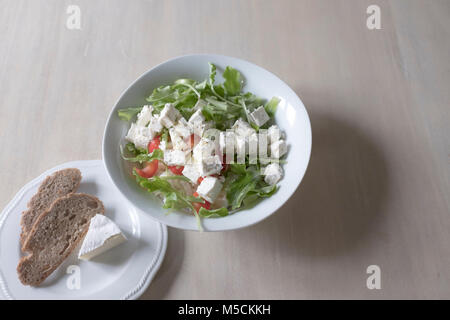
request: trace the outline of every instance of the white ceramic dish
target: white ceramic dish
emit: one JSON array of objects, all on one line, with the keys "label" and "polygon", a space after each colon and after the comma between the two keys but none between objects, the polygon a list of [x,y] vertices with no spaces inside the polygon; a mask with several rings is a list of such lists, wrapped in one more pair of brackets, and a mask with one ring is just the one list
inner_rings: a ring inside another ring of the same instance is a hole
[{"label": "white ceramic dish", "polygon": [[[162,209],[160,201],[137,185],[132,177],[126,174],[123,167],[124,163],[120,155],[119,146],[123,141],[130,124],[120,120],[117,115],[117,110],[122,108],[147,104],[145,98],[158,86],[171,83],[178,78],[189,78],[200,80],[207,78],[209,70],[208,62],[212,62],[222,71],[229,65],[239,70],[245,79],[244,91],[249,91],[261,97],[268,99],[275,95],[281,99],[276,115],[276,121],[280,128],[286,132],[289,149],[287,157],[287,162],[284,166],[285,174],[279,185],[279,189],[275,195],[262,201],[250,209],[242,210],[223,218],[202,219],[204,230],[209,231],[218,231],[235,229],[245,227],[258,222],[272,214],[284,204],[298,187],[304,175],[309,161],[311,149],[311,130],[309,118],[303,103],[292,89],[276,76],[262,68],[246,61],[235,58],[218,55],[188,55],[175,58],[158,65],[145,73],[132,84],[120,97],[108,118],[104,134],[103,145],[103,159],[108,173],[113,183],[124,196],[138,208],[164,224],[174,227],[187,230],[198,230],[195,217],[181,213],[172,213],[167,215],[166,211]],[[216,81],[223,81],[219,76]]]},{"label": "white ceramic dish", "polygon": [[[0,217],[0,299],[136,299],[145,291],[159,267],[163,259],[167,244],[167,227],[155,221],[129,204],[111,184],[101,160],[69,162],[49,170],[23,187],[9,204],[4,209]],[[21,212],[26,209],[26,204],[37,189],[44,178],[55,171],[67,167],[80,168],[83,177],[78,192],[85,192],[99,197],[105,205],[106,215],[115,221],[128,238],[127,242],[89,261],[81,261],[77,259],[78,249],[39,287],[35,288],[22,285],[18,279],[16,271],[16,267],[21,255],[19,244],[20,225],[19,224]],[[79,290],[74,279],[79,274],[80,283]],[[73,270],[77,273],[66,273]]]}]

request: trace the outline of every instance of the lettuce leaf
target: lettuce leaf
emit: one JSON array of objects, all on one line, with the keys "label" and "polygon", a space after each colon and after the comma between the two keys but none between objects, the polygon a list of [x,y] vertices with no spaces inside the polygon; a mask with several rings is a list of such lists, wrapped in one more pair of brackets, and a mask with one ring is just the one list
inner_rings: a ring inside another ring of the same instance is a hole
[{"label": "lettuce leaf", "polygon": [[280,99],[276,97],[272,97],[272,98],[264,107],[268,115],[272,118],[273,118],[276,112],[277,107],[280,101]]},{"label": "lettuce leaf", "polygon": [[141,163],[146,162],[150,162],[156,159],[161,160],[163,159],[164,155],[162,150],[160,149],[156,149],[150,154],[146,153],[148,152],[138,154],[133,157],[126,157],[123,152],[122,147],[121,148],[121,154],[123,159],[130,162],[137,162]]},{"label": "lettuce leaf", "polygon": [[[256,185],[258,181],[258,174],[253,170],[245,170],[245,172],[241,172],[241,165],[236,166],[232,164],[230,167],[231,171],[235,173],[234,176],[232,175],[230,180],[226,183],[227,187],[227,199],[229,204],[231,204],[231,209],[234,210],[240,208],[242,204],[243,199],[248,195],[248,193],[255,189]],[[235,170],[239,167],[238,171]]]},{"label": "lettuce leaf", "polygon": [[223,207],[222,208],[209,210],[203,207],[201,207],[199,211],[199,215],[202,217],[206,218],[219,217],[223,217],[228,215],[229,213],[227,208]]},{"label": "lettuce leaf", "polygon": [[192,196],[188,196],[174,188],[172,186],[167,180],[159,176],[155,176],[149,179],[144,178],[138,175],[134,168],[133,174],[136,178],[137,183],[143,188],[150,192],[157,192],[161,193],[164,197],[164,203],[163,208],[165,209],[176,210],[187,209],[194,214],[196,218],[199,231],[204,231],[201,222],[200,215],[196,213],[194,206],[193,207],[192,202],[204,202],[204,200]]},{"label": "lettuce leaf", "polygon": [[215,82],[216,71],[216,67],[213,63],[209,62],[209,83],[211,87],[213,87]]},{"label": "lettuce leaf", "polygon": [[142,109],[142,107],[128,107],[130,108],[126,108],[120,109],[118,111],[118,115],[120,119],[125,121],[129,121],[137,115]]},{"label": "lettuce leaf", "polygon": [[[202,111],[208,121],[214,121],[218,129],[224,130],[228,128],[239,118],[243,118],[248,120],[248,114],[261,105],[265,105],[266,110],[272,118],[280,99],[274,97],[267,103],[262,99],[249,92],[245,93],[241,92],[243,84],[243,79],[239,71],[229,66],[226,67],[222,75],[224,79],[223,83],[216,84],[217,68],[214,64],[209,63],[209,77],[201,82],[191,79],[185,78],[181,78],[168,85],[163,85],[154,89],[150,95],[146,98],[147,102],[153,106],[155,114],[158,114],[164,107],[166,103],[171,103],[180,111],[184,118],[189,119],[195,110],[193,108],[200,98],[207,101],[207,105],[203,107]],[[118,114],[121,120],[130,121],[143,107],[131,107],[118,110]]]},{"label": "lettuce leaf", "polygon": [[244,164],[230,164],[230,172],[227,176],[226,184],[227,188],[227,200],[231,205],[231,209],[234,210],[239,209],[242,205],[243,201],[248,198],[259,198],[270,197],[275,193],[277,189],[276,185],[271,186],[264,182],[263,177],[259,172],[260,172],[256,165],[252,165],[248,166]]},{"label": "lettuce leaf", "polygon": [[138,184],[145,189],[150,192],[159,192],[163,195],[165,199],[163,207],[167,209],[182,209],[186,208],[192,210],[190,211],[195,212],[194,208],[192,204],[192,199],[186,196],[181,192],[174,188],[172,186],[167,180],[161,177],[157,176],[147,179],[142,177],[138,175],[134,168],[133,174],[136,178]]},{"label": "lettuce leaf", "polygon": [[223,73],[223,77],[225,80],[223,85],[227,94],[230,95],[236,95],[240,93],[242,85],[242,80],[240,72],[233,68],[229,66],[228,65]]},{"label": "lettuce leaf", "polygon": [[125,150],[134,156],[136,156],[139,154],[144,154],[148,153],[147,149],[141,148],[135,146],[134,143],[130,142],[125,145]]}]

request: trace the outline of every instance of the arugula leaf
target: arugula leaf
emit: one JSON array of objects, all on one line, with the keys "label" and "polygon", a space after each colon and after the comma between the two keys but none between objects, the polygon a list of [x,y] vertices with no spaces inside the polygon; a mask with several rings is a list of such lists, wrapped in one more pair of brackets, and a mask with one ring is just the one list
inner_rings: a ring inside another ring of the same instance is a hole
[{"label": "arugula leaf", "polygon": [[225,80],[223,85],[228,95],[235,95],[239,93],[240,93],[242,85],[242,78],[240,72],[233,68],[229,66],[228,65],[223,73],[223,77]]},{"label": "arugula leaf", "polygon": [[118,109],[118,115],[120,119],[125,121],[129,121],[141,111],[143,107],[132,107],[128,108]]},{"label": "arugula leaf", "polygon": [[181,192],[172,187],[172,185],[166,180],[158,176],[155,176],[149,179],[144,178],[138,175],[134,168],[133,174],[136,178],[138,184],[149,192],[157,192],[161,193],[164,197],[164,202],[163,209],[169,209],[174,210],[187,209],[191,211],[195,216],[197,220],[198,230],[203,231],[201,223],[200,216],[196,212],[191,202],[201,202],[198,199],[192,196],[186,196]]},{"label": "arugula leaf", "polygon": [[272,118],[273,118],[276,112],[277,107],[280,101],[280,99],[276,97],[272,97],[272,98],[264,107],[268,115]]},{"label": "arugula leaf", "polygon": [[259,178],[260,179],[254,170],[248,170],[244,173],[236,177],[232,181],[228,183],[227,198],[228,201],[231,205],[232,210],[238,209],[241,205],[243,200],[247,195],[250,192],[255,189],[257,183]]},{"label": "arugula leaf", "polygon": [[181,209],[185,208],[189,209],[194,213],[194,208],[191,202],[190,197],[185,196],[183,193],[172,187],[172,185],[165,179],[161,177],[157,176],[147,179],[142,177],[138,175],[134,168],[133,172],[139,185],[146,189],[150,192],[154,192],[158,191],[165,197],[164,208],[169,209]]},{"label": "arugula leaf", "polygon": [[138,156],[136,155],[145,153],[144,154],[148,153],[148,151],[146,149],[137,147],[131,142],[130,142],[125,145],[125,149],[134,156]]},{"label": "arugula leaf", "polygon": [[155,103],[162,100],[170,99],[171,95],[175,94],[174,93],[173,86],[167,85],[166,86],[162,86],[155,88],[150,96],[146,99],[148,102]]},{"label": "arugula leaf", "polygon": [[150,162],[156,159],[161,160],[163,159],[164,155],[163,156],[163,151],[160,149],[156,149],[150,154],[144,153],[140,153],[133,157],[126,157],[123,152],[122,148],[121,146],[121,150],[122,158],[127,161],[132,162],[137,162],[141,163],[146,162]]},{"label": "arugula leaf", "polygon": [[227,175],[226,184],[228,188],[227,193],[227,199],[231,206],[232,210],[240,208],[243,201],[248,199],[250,202],[259,198],[270,197],[275,193],[277,189],[276,185],[271,186],[266,184],[263,180],[263,176],[260,175],[257,166],[252,165],[247,167],[245,164],[230,164],[229,174]]},{"label": "arugula leaf", "polygon": [[213,63],[209,62],[209,83],[211,87],[213,87],[215,82],[216,71],[216,67]]},{"label": "arugula leaf", "polygon": [[231,165],[230,163],[230,168],[231,172],[232,172],[239,175],[245,175],[246,173],[246,168],[245,164],[232,163]]},{"label": "arugula leaf", "polygon": [[223,217],[228,215],[229,213],[227,208],[223,207],[222,208],[209,210],[203,207],[201,207],[198,213],[201,216],[206,218],[219,217]]},{"label": "arugula leaf", "polygon": [[276,185],[269,185],[259,188],[256,188],[253,192],[259,196],[257,197],[269,197],[273,195],[278,189]]}]

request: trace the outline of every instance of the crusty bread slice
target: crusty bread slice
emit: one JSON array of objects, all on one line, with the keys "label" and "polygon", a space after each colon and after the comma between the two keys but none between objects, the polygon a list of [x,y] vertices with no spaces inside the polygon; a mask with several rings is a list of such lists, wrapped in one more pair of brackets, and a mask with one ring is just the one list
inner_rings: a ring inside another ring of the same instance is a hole
[{"label": "crusty bread slice", "polygon": [[87,194],[77,193],[73,193],[55,200],[50,208],[38,217],[23,246],[23,250],[31,254],[20,259],[17,270],[20,281],[25,285],[37,286],[43,282],[69,255],[77,246],[79,242],[83,239],[88,230],[91,218],[98,214],[104,214],[104,207],[101,201],[97,198]]},{"label": "crusty bread slice", "polygon": [[51,204],[58,198],[76,191],[81,182],[81,171],[75,168],[69,168],[67,169],[59,170],[46,178],[41,184],[36,194],[31,199],[27,205],[28,209],[22,213],[21,221],[22,231],[20,237],[20,242],[22,247],[28,234],[37,218],[50,207]]}]

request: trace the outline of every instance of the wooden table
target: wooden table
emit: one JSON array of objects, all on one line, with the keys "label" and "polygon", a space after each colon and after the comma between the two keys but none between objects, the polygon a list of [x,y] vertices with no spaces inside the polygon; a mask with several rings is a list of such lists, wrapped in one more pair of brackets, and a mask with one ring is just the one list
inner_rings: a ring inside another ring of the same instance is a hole
[{"label": "wooden table", "polygon": [[[24,184],[45,170],[66,161],[101,158],[101,141],[106,118],[116,99],[131,82],[149,68],[169,58],[188,53],[219,53],[249,60],[275,73],[292,87],[305,103],[311,118],[313,131],[313,150],[309,169],[298,191],[275,215],[251,228],[225,233],[196,233],[170,229],[167,255],[160,270],[142,299],[253,298],[259,299],[328,298],[450,298],[450,121],[450,0],[384,0],[236,1],[2,0],[0,14],[0,138],[2,150],[0,157],[0,208],[4,206]],[[381,8],[381,30],[368,30],[366,8],[373,3]],[[68,5],[78,5],[81,11],[81,30],[71,30],[66,27]],[[369,290],[366,285],[369,265],[378,265],[381,271],[381,289]]]}]

